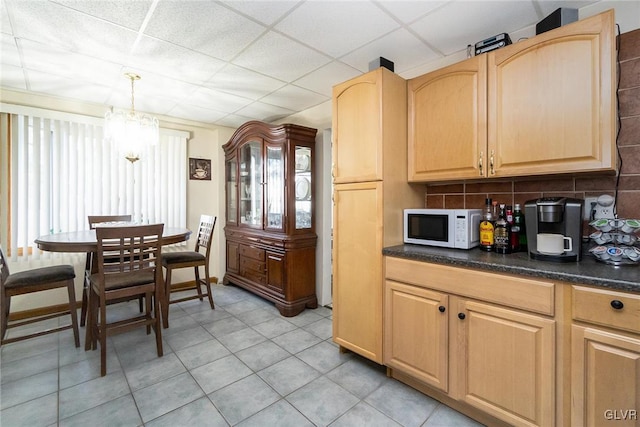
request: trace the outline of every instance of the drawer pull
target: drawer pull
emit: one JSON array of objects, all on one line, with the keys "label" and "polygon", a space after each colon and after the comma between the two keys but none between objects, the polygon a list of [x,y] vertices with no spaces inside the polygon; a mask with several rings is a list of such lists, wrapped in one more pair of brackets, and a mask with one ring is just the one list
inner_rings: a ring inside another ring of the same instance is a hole
[{"label": "drawer pull", "polygon": [[464,320],[466,317],[466,315],[464,313],[460,312],[459,314],[458,312],[458,317],[460,320]]},{"label": "drawer pull", "polygon": [[624,306],[623,302],[619,300],[612,300],[610,304],[612,308],[616,309],[617,310],[621,310]]},{"label": "drawer pull", "polygon": [[438,308],[438,310],[442,313],[444,313],[446,309],[445,306],[440,305]]}]

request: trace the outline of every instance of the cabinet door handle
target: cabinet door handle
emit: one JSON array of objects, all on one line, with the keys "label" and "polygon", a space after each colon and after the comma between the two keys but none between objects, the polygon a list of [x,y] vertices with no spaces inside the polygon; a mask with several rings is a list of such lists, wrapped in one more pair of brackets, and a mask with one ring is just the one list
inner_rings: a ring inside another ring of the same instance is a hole
[{"label": "cabinet door handle", "polygon": [[491,150],[490,163],[490,171],[491,175],[493,175],[495,174],[494,163],[494,150]]},{"label": "cabinet door handle", "polygon": [[617,310],[621,310],[624,306],[623,302],[619,300],[612,300],[610,304],[612,308],[616,309]]},{"label": "cabinet door handle", "polygon": [[438,310],[442,313],[444,313],[446,311],[446,307],[442,305],[441,304],[438,308]]},{"label": "cabinet door handle", "polygon": [[466,315],[464,313],[460,312],[459,314],[458,312],[458,317],[460,320],[464,320],[466,317]]},{"label": "cabinet door handle", "polygon": [[478,163],[479,173],[480,176],[483,176],[483,153],[481,150]]}]

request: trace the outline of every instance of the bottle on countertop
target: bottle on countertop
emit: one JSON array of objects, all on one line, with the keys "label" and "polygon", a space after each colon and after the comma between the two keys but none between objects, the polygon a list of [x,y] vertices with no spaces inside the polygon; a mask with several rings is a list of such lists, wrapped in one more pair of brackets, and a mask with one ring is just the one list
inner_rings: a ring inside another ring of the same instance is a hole
[{"label": "bottle on countertop", "polygon": [[520,226],[515,224],[514,212],[511,206],[507,204],[506,209],[506,219],[510,226],[511,230],[510,241],[511,253],[520,251],[520,244],[519,240],[520,234]]},{"label": "bottle on countertop", "polygon": [[483,219],[480,223],[479,227],[480,241],[480,248],[486,251],[494,251],[494,220],[493,213],[492,202],[491,198],[487,198],[483,215]]},{"label": "bottle on countertop", "polygon": [[496,253],[507,254],[511,253],[511,243],[510,239],[511,231],[510,225],[506,219],[506,210],[504,204],[500,204],[500,210],[499,216],[495,223],[494,234],[494,246]]},{"label": "bottle on countertop", "polygon": [[519,251],[527,251],[527,238],[526,231],[525,218],[521,208],[520,204],[515,204],[514,211],[514,226],[517,226],[519,229]]}]

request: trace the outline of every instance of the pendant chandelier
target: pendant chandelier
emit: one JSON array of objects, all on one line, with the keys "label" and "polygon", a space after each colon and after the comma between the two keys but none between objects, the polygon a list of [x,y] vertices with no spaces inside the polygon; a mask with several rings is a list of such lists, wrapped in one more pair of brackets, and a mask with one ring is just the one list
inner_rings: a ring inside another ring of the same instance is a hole
[{"label": "pendant chandelier", "polygon": [[159,122],[157,118],[148,115],[135,112],[134,105],[134,82],[142,77],[133,73],[125,73],[125,77],[129,78],[131,82],[131,110],[127,112],[123,111],[114,111],[113,108],[105,114],[105,136],[111,143],[115,145],[119,153],[122,153],[126,159],[133,163],[140,159],[141,154],[145,151],[147,147],[157,144],[159,139]]}]

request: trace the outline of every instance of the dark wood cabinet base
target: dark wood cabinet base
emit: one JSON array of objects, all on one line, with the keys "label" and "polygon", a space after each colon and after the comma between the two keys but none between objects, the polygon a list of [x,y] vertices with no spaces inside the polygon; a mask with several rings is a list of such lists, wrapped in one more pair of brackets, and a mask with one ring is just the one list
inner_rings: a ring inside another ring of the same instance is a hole
[{"label": "dark wood cabinet base", "polygon": [[224,285],[233,285],[238,286],[264,298],[274,303],[282,316],[287,317],[293,317],[301,313],[305,308],[314,309],[318,307],[317,298],[315,294],[292,301],[286,301],[283,297],[268,291],[265,287],[258,286],[253,282],[249,282],[241,276],[227,273],[224,277],[223,282]]}]

